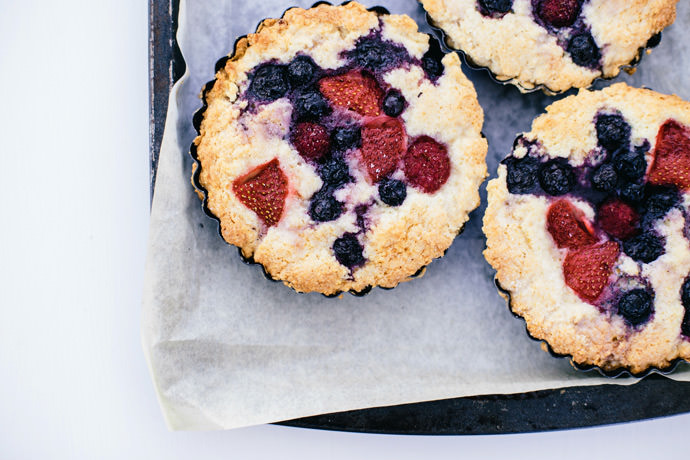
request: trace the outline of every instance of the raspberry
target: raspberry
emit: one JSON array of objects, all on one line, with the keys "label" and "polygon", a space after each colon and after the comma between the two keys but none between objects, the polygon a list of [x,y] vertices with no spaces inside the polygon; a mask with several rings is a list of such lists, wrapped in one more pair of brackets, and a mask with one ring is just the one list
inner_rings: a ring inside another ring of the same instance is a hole
[{"label": "raspberry", "polygon": [[539,6],[537,12],[539,17],[546,23],[557,28],[569,26],[575,22],[578,16],[580,8],[580,4],[579,0],[543,0]]},{"label": "raspberry", "polygon": [[318,160],[328,153],[330,146],[330,138],[326,128],[318,124],[310,122],[304,122],[296,124],[291,139],[293,144],[302,157],[307,160],[314,161]]},{"label": "raspberry", "polygon": [[422,136],[413,143],[408,149],[404,157],[404,171],[407,179],[411,185],[427,193],[435,193],[446,182],[450,174],[450,159],[448,155],[446,147],[428,136]]},{"label": "raspberry", "polygon": [[599,224],[604,231],[613,237],[621,240],[625,240],[633,236],[639,232],[639,216],[633,208],[619,200],[605,202],[599,209],[597,217]]}]

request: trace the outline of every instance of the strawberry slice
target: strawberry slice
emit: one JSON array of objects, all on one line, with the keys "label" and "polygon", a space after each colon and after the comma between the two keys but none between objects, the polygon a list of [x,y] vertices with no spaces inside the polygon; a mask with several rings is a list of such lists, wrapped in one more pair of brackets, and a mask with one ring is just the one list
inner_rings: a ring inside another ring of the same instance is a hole
[{"label": "strawberry slice", "polygon": [[375,183],[395,170],[405,150],[406,144],[406,135],[402,124],[397,118],[381,117],[367,123],[361,131],[362,145],[360,152],[360,162],[364,167],[371,181]]},{"label": "strawberry slice", "polygon": [[598,240],[590,229],[591,225],[585,219],[581,210],[577,209],[568,199],[560,199],[551,205],[547,212],[547,229],[553,238],[559,248],[577,248],[595,244]]},{"label": "strawberry slice", "polygon": [[384,93],[376,81],[373,77],[360,71],[353,70],[345,74],[327,77],[322,78],[319,82],[319,88],[321,92],[333,105],[353,111],[363,116],[377,116],[381,115],[381,106]]},{"label": "strawberry slice", "polygon": [[610,235],[616,238],[623,240],[627,239],[638,233],[640,218],[636,211],[630,206],[619,200],[605,202],[599,209],[597,219],[602,229]]},{"label": "strawberry slice", "polygon": [[654,160],[649,173],[649,182],[658,185],[675,185],[682,189],[690,189],[690,127],[682,125],[674,120],[667,120],[660,128],[657,137]]},{"label": "strawberry slice", "polygon": [[584,301],[591,303],[597,299],[608,284],[616,261],[620,252],[618,243],[610,241],[599,244],[569,251],[564,262],[563,269],[566,284]]},{"label": "strawberry slice", "polygon": [[426,193],[434,193],[446,182],[450,174],[450,159],[446,147],[428,136],[422,136],[413,143],[406,152],[404,159],[404,169],[405,175],[410,184],[415,187],[420,189]]},{"label": "strawberry slice", "polygon": [[233,192],[243,204],[256,213],[266,226],[270,227],[278,223],[282,215],[287,193],[288,180],[280,167],[277,158],[255,168],[246,174],[233,181]]}]

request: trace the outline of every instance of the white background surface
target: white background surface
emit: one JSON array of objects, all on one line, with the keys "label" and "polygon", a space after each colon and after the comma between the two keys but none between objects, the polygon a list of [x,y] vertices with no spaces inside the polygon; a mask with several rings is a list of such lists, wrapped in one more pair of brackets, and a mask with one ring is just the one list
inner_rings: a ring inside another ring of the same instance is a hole
[{"label": "white background surface", "polygon": [[670,458],[681,458],[690,415],[600,428],[524,435],[458,437],[400,437],[324,432],[269,426],[214,433],[171,433],[165,428],[144,361],[139,335],[140,308],[148,219],[148,81],[147,2],[140,0],[75,1],[0,0],[0,124],[3,171],[0,188],[2,218],[0,229],[0,459],[72,458],[183,459],[307,459],[394,458],[579,458],[583,455]]}]

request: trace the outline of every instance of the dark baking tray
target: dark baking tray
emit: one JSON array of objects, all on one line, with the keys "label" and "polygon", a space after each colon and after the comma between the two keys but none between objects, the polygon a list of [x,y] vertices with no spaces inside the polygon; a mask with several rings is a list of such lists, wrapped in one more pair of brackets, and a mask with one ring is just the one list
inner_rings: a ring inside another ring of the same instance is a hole
[{"label": "dark baking tray", "polygon": [[[341,412],[285,421],[281,425],[309,428],[361,432],[400,434],[436,434],[441,435],[518,433],[592,426],[653,418],[690,412],[690,382],[677,382],[653,373],[634,385],[604,385],[566,388],[507,395],[494,395],[476,396]],[[170,90],[173,84],[184,73],[185,65],[175,41],[179,0],[149,0],[149,31],[150,161],[151,195],[154,190],[159,151],[163,134]]]}]

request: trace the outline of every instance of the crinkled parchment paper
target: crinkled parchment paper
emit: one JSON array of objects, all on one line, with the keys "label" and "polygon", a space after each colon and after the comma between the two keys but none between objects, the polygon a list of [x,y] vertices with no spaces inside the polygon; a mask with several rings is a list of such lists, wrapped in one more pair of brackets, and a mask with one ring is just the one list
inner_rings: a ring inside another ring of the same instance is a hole
[{"label": "crinkled parchment paper", "polygon": [[[265,280],[259,268],[242,264],[235,248],[224,243],[217,233],[217,224],[204,215],[190,184],[191,162],[188,151],[195,134],[190,120],[200,105],[198,95],[203,83],[213,78],[214,62],[231,51],[237,36],[252,32],[263,17],[279,17],[289,5],[310,6],[312,1],[280,1],[182,0],[178,38],[187,66],[187,75],[172,89],[151,216],[143,311],[143,344],[165,417],[172,429],[224,429],[337,411],[480,394],[511,393],[579,385],[634,383],[632,378],[612,380],[573,370],[566,360],[551,357],[526,335],[523,321],[513,318],[493,285],[493,271],[481,255],[486,243],[480,228],[484,205],[472,214],[469,224],[444,257],[430,265],[425,276],[389,291],[375,289],[362,299],[346,294],[340,299],[329,299],[317,294],[299,294],[280,284]],[[485,71],[465,71],[474,82],[487,116],[484,131],[489,140],[488,170],[494,174],[499,160],[509,152],[516,133],[530,129],[531,120],[555,99],[539,94],[521,95],[513,86],[501,86],[491,81]],[[690,50],[682,34],[690,25],[690,4],[680,1],[678,22],[666,31],[660,46],[647,56],[634,76],[623,75],[617,79],[690,99]],[[421,7],[413,0],[365,1],[366,6],[384,5],[394,13],[408,13],[428,32]],[[690,381],[690,366],[682,365],[672,377]]]}]

